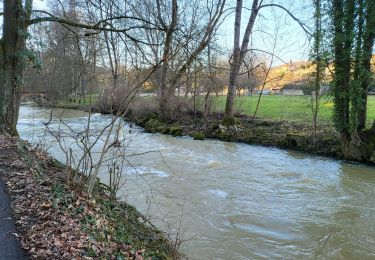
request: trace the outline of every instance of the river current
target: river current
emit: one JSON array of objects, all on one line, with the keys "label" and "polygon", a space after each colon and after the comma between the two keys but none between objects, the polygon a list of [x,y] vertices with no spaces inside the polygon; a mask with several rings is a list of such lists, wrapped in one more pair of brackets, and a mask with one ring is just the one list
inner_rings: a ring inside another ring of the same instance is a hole
[{"label": "river current", "polygon": [[[174,137],[165,135],[145,133],[142,128],[130,127],[127,122],[123,122],[128,160],[124,167],[126,181],[119,194],[122,199],[137,207],[139,211],[151,217],[153,223],[165,232],[173,234],[182,234],[181,252],[193,259],[375,259],[375,167],[273,148],[237,143],[228,143],[216,140],[195,141],[189,137]],[[18,130],[21,137],[35,144],[41,144],[48,148],[49,153],[65,164],[65,157],[53,137],[45,132],[43,122],[49,121],[51,113],[55,119],[60,118],[73,129],[83,129],[88,119],[88,114],[79,110],[40,108],[23,104],[21,108]],[[90,126],[97,132],[109,122],[111,116],[93,114]],[[74,150],[78,148],[73,139],[68,137],[63,142]],[[50,122],[51,129],[57,129],[61,124],[58,119]],[[103,166],[101,177],[105,182],[107,168]]]}]

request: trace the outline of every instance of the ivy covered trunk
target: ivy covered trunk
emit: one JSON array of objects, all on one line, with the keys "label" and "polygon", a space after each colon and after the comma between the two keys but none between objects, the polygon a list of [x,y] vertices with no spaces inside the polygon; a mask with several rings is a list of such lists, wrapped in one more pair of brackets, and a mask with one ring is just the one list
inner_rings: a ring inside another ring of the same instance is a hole
[{"label": "ivy covered trunk", "polygon": [[0,86],[0,131],[14,136],[18,134],[16,129],[18,118],[20,103],[22,82],[24,67],[24,59],[26,48],[26,35],[27,25],[25,12],[21,0],[9,0],[4,2],[3,38],[1,41],[1,60],[0,75],[1,79]]},{"label": "ivy covered trunk", "polygon": [[333,86],[334,104],[334,123],[336,128],[340,135],[342,156],[346,159],[368,162],[375,162],[375,124],[370,129],[366,129],[366,119],[367,93],[372,74],[370,67],[370,63],[372,55],[372,47],[374,43],[375,29],[375,8],[374,0],[334,0],[332,8],[334,31],[333,45],[334,53],[334,64],[335,72]]},{"label": "ivy covered trunk", "polygon": [[367,97],[369,88],[371,81],[372,75],[371,66],[371,62],[375,37],[375,0],[367,0],[367,11],[364,18],[365,20],[365,29],[363,35],[362,46],[363,50],[361,62],[361,67],[363,71],[360,75],[361,75],[360,95],[358,98],[362,101],[361,106],[358,110],[358,126],[359,130],[365,129],[366,125],[367,113]]}]

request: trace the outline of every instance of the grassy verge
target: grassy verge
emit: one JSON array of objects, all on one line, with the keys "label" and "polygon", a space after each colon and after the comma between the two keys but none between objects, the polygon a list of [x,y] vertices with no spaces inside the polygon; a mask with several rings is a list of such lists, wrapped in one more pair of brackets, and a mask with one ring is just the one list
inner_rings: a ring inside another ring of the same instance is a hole
[{"label": "grassy verge", "polygon": [[[321,98],[320,111],[318,119],[318,127],[316,135],[313,133],[311,103],[309,96],[293,96],[265,95],[262,99],[257,116],[254,121],[252,117],[255,110],[258,96],[245,96],[237,98],[236,107],[237,112],[236,119],[236,127],[223,127],[223,113],[225,106],[226,97],[212,97],[211,114],[205,119],[201,111],[204,106],[204,97],[188,100],[178,96],[172,101],[173,112],[169,121],[164,123],[158,116],[158,103],[155,97],[149,97],[141,98],[131,105],[129,112],[126,116],[128,120],[133,120],[140,126],[144,127],[146,131],[154,133],[170,134],[174,136],[189,135],[199,141],[206,137],[229,141],[233,141],[292,149],[314,154],[342,158],[339,137],[332,124],[333,102],[328,98]],[[373,123],[375,119],[375,96],[370,96],[368,102],[368,129],[362,136],[371,136]],[[375,154],[357,160],[362,162],[375,163]],[[102,112],[98,108],[96,112]]]},{"label": "grassy verge", "polygon": [[98,100],[99,96],[99,94],[90,94],[92,95],[79,96],[65,100],[62,100],[58,102],[55,106],[57,107],[70,108],[76,109],[77,108],[88,106],[91,104],[96,104]]},{"label": "grassy verge", "polygon": [[[265,119],[278,120],[284,120],[294,122],[312,122],[312,113],[310,96],[294,96],[272,95],[263,95],[259,107],[257,114],[257,117]],[[250,116],[254,114],[259,96],[256,95],[252,96],[242,96],[236,98],[236,111],[242,114]],[[334,104],[331,97],[325,96],[321,98],[320,104],[320,108],[318,116],[318,121],[325,124],[331,124]],[[97,102],[98,98],[98,94],[93,94],[92,96],[78,97],[75,99],[60,101],[57,105],[58,107],[73,108],[81,108]],[[211,111],[216,112],[224,112],[225,108],[226,96],[212,96],[212,107]],[[368,109],[367,120],[369,127],[375,119],[375,96],[369,96],[367,109]],[[203,96],[196,99],[197,107],[199,110],[203,110],[204,104]],[[156,99],[156,97],[143,97],[142,99],[155,103],[152,99]],[[192,97],[188,102],[193,103]]]},{"label": "grassy verge", "polygon": [[[262,96],[257,116],[264,119],[283,120],[299,122],[305,122],[312,121],[311,101],[309,96],[293,96],[271,95]],[[246,115],[253,115],[257,102],[259,96],[255,95],[256,96],[244,96],[236,98],[236,111],[237,111]],[[322,97],[320,104],[320,109],[318,117],[319,122],[330,123],[332,119],[333,107],[334,105],[330,97]],[[375,96],[369,96],[368,101],[368,121],[369,126],[375,119]],[[225,105],[226,97],[213,97],[213,111],[222,112],[225,110]]]}]

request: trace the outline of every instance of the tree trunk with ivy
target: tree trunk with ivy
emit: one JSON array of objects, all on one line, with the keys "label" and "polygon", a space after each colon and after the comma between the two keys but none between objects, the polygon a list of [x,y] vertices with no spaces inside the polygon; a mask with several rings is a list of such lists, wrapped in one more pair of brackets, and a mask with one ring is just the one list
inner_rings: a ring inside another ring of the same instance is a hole
[{"label": "tree trunk with ivy", "polygon": [[366,24],[362,42],[363,42],[363,50],[361,63],[361,67],[363,71],[361,80],[360,90],[360,97],[359,97],[362,101],[358,111],[358,130],[360,131],[366,128],[367,110],[367,97],[372,75],[371,68],[371,64],[372,52],[374,44],[375,38],[375,0],[367,0],[367,10],[365,18],[366,20]]},{"label": "tree trunk with ivy", "polygon": [[311,96],[311,103],[313,118],[313,124],[314,142],[316,142],[318,121],[318,117],[320,100],[320,96],[321,88],[320,86],[323,79],[325,65],[323,57],[323,49],[322,38],[323,34],[322,27],[322,0],[314,0],[314,4],[315,12],[314,16],[315,18],[315,29],[313,37],[314,42],[311,56],[313,63],[315,67],[313,92]]},{"label": "tree trunk with ivy", "polygon": [[[370,63],[372,54],[372,47],[374,43],[375,18],[374,11],[375,4],[373,0],[333,0],[332,10],[334,30],[333,46],[334,52],[334,62],[335,72],[333,86],[334,104],[334,124],[340,135],[342,156],[347,159],[370,162],[375,162],[375,140],[374,135],[375,129],[375,125],[370,129],[366,129],[366,120],[367,92],[371,77]],[[363,25],[366,26],[363,32]],[[355,57],[352,57],[354,52]]]},{"label": "tree trunk with ivy", "polygon": [[17,131],[16,127],[18,118],[21,94],[22,83],[24,67],[24,59],[26,48],[27,24],[28,13],[29,7],[27,6],[24,8],[21,0],[4,1],[3,37],[1,44],[1,66],[0,73],[1,77],[0,92],[0,131],[7,133],[13,136],[17,136]]}]

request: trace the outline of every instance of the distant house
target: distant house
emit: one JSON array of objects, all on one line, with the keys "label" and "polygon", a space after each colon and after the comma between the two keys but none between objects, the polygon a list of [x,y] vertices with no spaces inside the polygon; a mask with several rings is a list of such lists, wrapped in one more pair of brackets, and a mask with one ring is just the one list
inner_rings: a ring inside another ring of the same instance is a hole
[{"label": "distant house", "polygon": [[285,85],[284,88],[281,89],[281,93],[282,95],[295,96],[299,96],[304,95],[304,90],[303,92],[302,84],[287,84],[289,85]]},{"label": "distant house", "polygon": [[270,95],[271,93],[271,91],[269,90],[264,90],[262,91],[258,94],[266,95]]},{"label": "distant house", "polygon": [[282,89],[281,92],[282,95],[293,96],[300,96],[304,95],[304,93],[302,89],[296,89],[289,88],[285,89]]},{"label": "distant house", "polygon": [[312,93],[312,89],[311,85],[307,84],[305,83],[307,82],[294,82],[296,83],[284,85],[284,88],[281,89],[281,94],[284,95],[302,96],[303,95],[311,95]]},{"label": "distant house", "polygon": [[273,87],[275,88],[271,88],[270,90],[272,94],[276,94],[277,95],[281,94],[281,92],[282,88],[280,87]]}]

